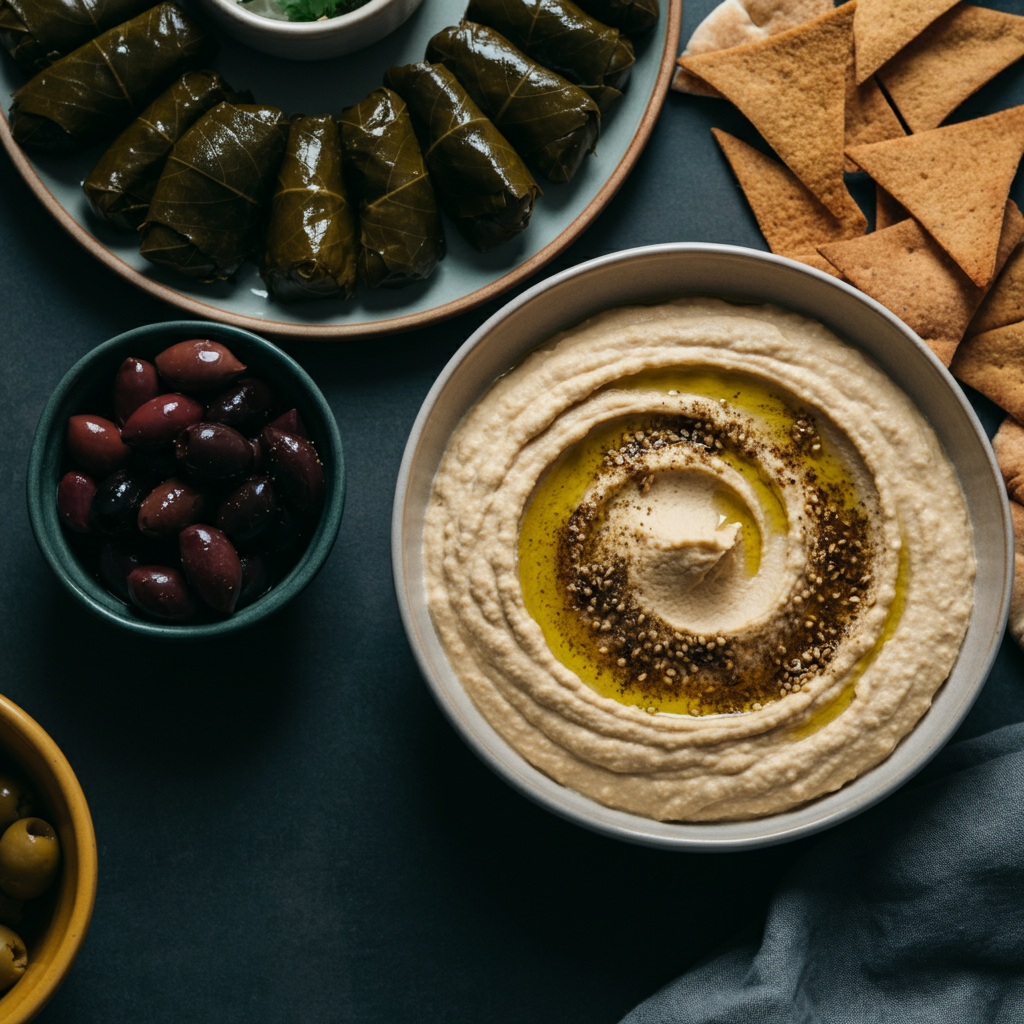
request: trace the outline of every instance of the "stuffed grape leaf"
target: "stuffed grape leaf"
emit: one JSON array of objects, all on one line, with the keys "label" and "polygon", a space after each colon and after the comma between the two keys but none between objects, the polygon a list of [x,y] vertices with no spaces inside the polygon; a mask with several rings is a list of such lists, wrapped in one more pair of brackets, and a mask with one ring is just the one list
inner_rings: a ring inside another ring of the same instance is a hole
[{"label": "stuffed grape leaf", "polygon": [[171,3],[163,3],[89,41],[35,76],[15,93],[9,117],[13,136],[23,148],[57,154],[68,154],[120,131],[186,70],[202,65],[215,52],[216,44],[185,12]]},{"label": "stuffed grape leaf", "polygon": [[272,296],[285,302],[334,296],[351,297],[356,285],[356,235],[354,221],[343,178],[340,130],[332,118],[297,116],[292,122],[272,201],[270,219],[259,271]]},{"label": "stuffed grape leaf", "polygon": [[427,60],[443,64],[451,70],[473,100],[508,139],[527,162],[532,163],[551,181],[566,182],[575,174],[585,156],[594,151],[600,132],[600,114],[594,101],[579,87],[530,59],[495,30],[465,20],[438,33],[428,43]]},{"label": "stuffed grape leaf", "polygon": [[230,96],[230,89],[218,73],[211,71],[192,71],[185,74],[157,99],[125,129],[99,160],[84,183],[83,188],[96,214],[120,230],[135,231],[143,222],[163,167],[175,143],[200,116]]},{"label": "stuffed grape leaf", "polygon": [[489,26],[504,35],[510,42],[539,63],[581,86],[595,101],[603,115],[620,97],[636,58],[632,43],[616,29],[597,21],[570,0],[469,0],[465,19]]},{"label": "stuffed grape leaf", "polygon": [[421,62],[389,68],[385,75],[385,85],[401,94],[425,139],[424,158],[442,206],[473,245],[483,253],[527,228],[540,188],[513,147],[473,101],[445,65]]},{"label": "stuffed grape leaf", "polygon": [[284,114],[278,108],[257,104],[234,105],[224,101],[203,116],[177,141],[160,177],[142,229],[141,254],[150,261],[200,281],[225,280],[260,247],[265,211],[286,143],[288,127]]},{"label": "stuffed grape leaf", "polygon": [[357,263],[359,278],[370,287],[404,285],[430,276],[445,253],[445,244],[437,202],[405,102],[391,89],[377,89],[356,106],[346,109],[339,118],[348,180],[358,205],[359,241]]},{"label": "stuffed grape leaf", "polygon": [[660,15],[660,7],[659,0],[578,0],[578,6],[600,22],[631,34],[647,31],[657,23]]}]

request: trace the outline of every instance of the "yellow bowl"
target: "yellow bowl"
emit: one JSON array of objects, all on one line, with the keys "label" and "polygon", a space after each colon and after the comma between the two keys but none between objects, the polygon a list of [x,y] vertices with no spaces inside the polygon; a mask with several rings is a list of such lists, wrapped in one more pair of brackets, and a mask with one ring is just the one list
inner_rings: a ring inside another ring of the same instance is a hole
[{"label": "yellow bowl", "polygon": [[45,817],[54,827],[61,843],[62,861],[56,892],[39,898],[54,901],[48,922],[36,936],[27,939],[29,963],[22,977],[0,998],[0,1024],[21,1024],[34,1018],[62,984],[83,942],[92,915],[97,887],[97,854],[92,820],[82,788],[63,753],[42,727],[17,705],[0,695],[0,750],[32,787]]}]

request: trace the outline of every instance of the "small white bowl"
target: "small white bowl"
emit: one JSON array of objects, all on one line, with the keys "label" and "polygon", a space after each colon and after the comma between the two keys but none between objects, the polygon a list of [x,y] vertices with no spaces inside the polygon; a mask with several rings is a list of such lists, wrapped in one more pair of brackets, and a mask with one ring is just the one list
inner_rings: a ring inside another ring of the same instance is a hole
[{"label": "small white bowl", "polygon": [[[265,54],[299,60],[317,60],[335,57],[359,50],[379,40],[402,25],[419,6],[422,0],[372,0],[350,13],[322,21],[308,22],[293,22],[268,14],[255,13],[250,4],[244,7],[235,0],[201,0],[209,14],[224,30],[244,44]],[[273,0],[257,0],[260,8],[272,12],[277,10]]]},{"label": "small white bowl", "polygon": [[[392,561],[399,606],[413,652],[438,704],[470,747],[500,776],[531,799],[564,818],[603,834],[642,844],[696,852],[748,849],[791,840],[837,824],[877,803],[919,771],[954,733],[982,687],[999,647],[1007,617],[1012,576],[1012,538],[1005,489],[984,430],[964,394],[924,343],[888,310],[859,291],[816,270],[772,254],[726,245],[676,242],[615,253],[572,268],[535,285],[495,314],[460,348],[432,387],[412,428],[400,469],[392,518]],[[624,305],[660,301],[685,294],[712,295],[740,302],[773,303],[823,323],[841,338],[864,352],[908,394],[935,430],[961,482],[973,528],[977,570],[971,619],[957,662],[924,716],[887,759],[839,790],[790,811],[752,820],[703,824],[663,822],[603,806],[563,786],[533,767],[498,735],[471,701],[446,657],[429,615],[423,565],[424,522],[434,476],[453,429],[493,382],[551,336],[603,310]]]}]

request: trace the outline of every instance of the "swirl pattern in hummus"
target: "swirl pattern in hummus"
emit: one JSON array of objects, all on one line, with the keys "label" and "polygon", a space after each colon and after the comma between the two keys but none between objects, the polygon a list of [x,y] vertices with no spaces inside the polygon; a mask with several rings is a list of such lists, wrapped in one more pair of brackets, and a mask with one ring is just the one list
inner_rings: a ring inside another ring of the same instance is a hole
[{"label": "swirl pattern in hummus", "polygon": [[923,715],[954,663],[970,617],[975,569],[971,529],[959,484],[932,430],[891,379],[820,325],[783,310],[694,299],[607,312],[550,341],[495,384],[456,429],[436,477],[425,529],[424,552],[431,616],[452,665],[478,708],[501,736],[542,772],[603,804],[662,820],[692,821],[749,818],[786,810],[838,788],[884,759]]}]

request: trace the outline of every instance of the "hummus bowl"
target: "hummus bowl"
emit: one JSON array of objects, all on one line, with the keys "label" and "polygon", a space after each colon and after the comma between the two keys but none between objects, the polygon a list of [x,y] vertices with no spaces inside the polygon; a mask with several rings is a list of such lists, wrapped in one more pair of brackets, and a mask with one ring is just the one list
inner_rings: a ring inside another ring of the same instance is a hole
[{"label": "hummus bowl", "polygon": [[988,673],[1005,624],[1011,579],[1009,518],[1002,483],[983,430],[957,385],[915,335],[877,303],[818,271],[773,255],[727,246],[678,243],[616,253],[561,273],[527,291],[484,324],[457,353],[426,398],[404,453],[393,512],[393,564],[400,609],[415,654],[439,704],[470,746],[502,777],[544,806],[586,827],[632,841],[684,849],[736,849],[792,839],[839,822],[880,800],[922,767],[958,727]]}]

